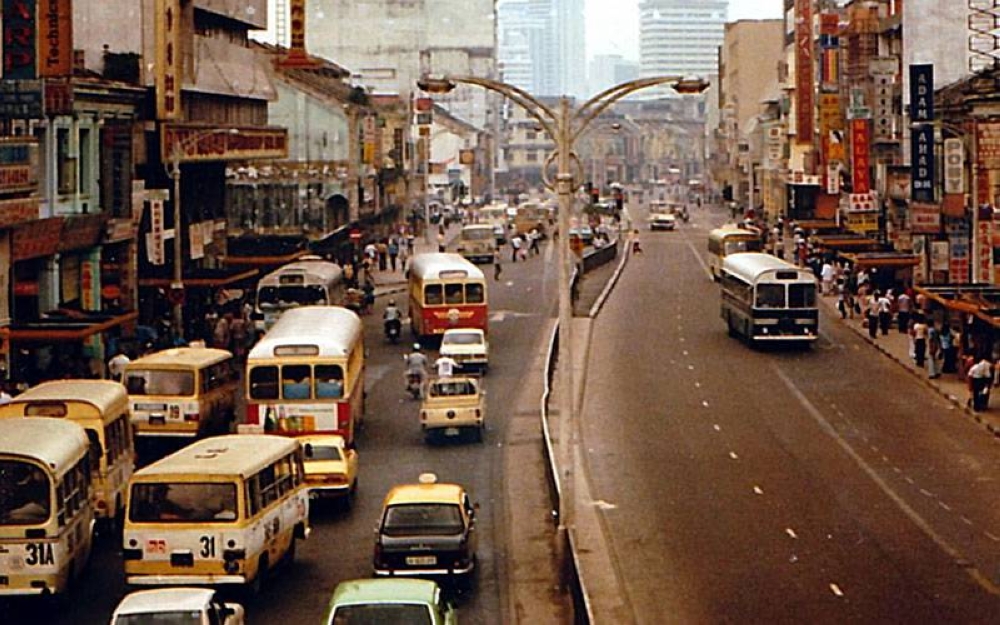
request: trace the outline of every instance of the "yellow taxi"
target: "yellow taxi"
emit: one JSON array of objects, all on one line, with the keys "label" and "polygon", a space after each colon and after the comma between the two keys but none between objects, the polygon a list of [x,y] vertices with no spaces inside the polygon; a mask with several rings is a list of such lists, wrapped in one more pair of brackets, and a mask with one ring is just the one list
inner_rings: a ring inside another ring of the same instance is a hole
[{"label": "yellow taxi", "polygon": [[485,428],[486,409],[485,392],[482,388],[482,381],[472,376],[449,376],[431,379],[420,409],[420,424],[428,443],[440,438],[460,437],[463,433],[470,432],[477,442],[482,442]]},{"label": "yellow taxi", "polygon": [[466,490],[458,484],[438,482],[434,474],[426,473],[421,475],[417,484],[399,485],[391,489],[384,499],[381,518],[377,530],[373,561],[375,577],[411,577],[442,578],[470,584],[477,564],[477,539],[475,524],[478,504],[473,504]]},{"label": "yellow taxi", "polygon": [[305,483],[311,499],[336,499],[341,501],[349,508],[355,496],[358,482],[358,452],[345,444],[344,436],[328,434],[310,434],[296,437],[304,451]]}]

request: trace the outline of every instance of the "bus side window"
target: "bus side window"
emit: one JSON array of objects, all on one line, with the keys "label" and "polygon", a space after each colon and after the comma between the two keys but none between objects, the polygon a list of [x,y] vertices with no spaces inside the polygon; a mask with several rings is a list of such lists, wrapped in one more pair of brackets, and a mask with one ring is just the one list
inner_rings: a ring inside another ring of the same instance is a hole
[{"label": "bus side window", "polygon": [[424,300],[426,305],[440,305],[444,303],[443,289],[441,285],[426,285],[424,291]]},{"label": "bus side window", "polygon": [[251,476],[246,483],[246,499],[248,508],[247,517],[254,517],[262,508],[258,476]]},{"label": "bus side window", "polygon": [[260,400],[273,400],[279,398],[278,377],[278,368],[275,366],[257,366],[250,370],[249,380],[250,398]]},{"label": "bus side window", "polygon": [[468,283],[466,287],[465,297],[468,304],[480,304],[485,302],[485,290],[483,284],[473,283]]}]

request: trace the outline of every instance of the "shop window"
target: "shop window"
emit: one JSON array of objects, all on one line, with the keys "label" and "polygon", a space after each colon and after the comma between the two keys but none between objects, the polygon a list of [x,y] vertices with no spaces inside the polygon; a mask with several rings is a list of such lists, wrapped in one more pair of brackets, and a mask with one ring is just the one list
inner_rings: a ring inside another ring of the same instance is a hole
[{"label": "shop window", "polygon": [[70,146],[70,129],[60,128],[57,131],[57,173],[58,193],[63,194],[68,194],[75,193],[77,188],[77,159],[71,155]]}]

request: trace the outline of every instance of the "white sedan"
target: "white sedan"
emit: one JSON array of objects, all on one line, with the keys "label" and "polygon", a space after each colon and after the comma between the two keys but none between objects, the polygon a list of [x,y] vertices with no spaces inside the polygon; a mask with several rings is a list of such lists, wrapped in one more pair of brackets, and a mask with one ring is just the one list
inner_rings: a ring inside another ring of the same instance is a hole
[{"label": "white sedan", "polygon": [[649,227],[651,231],[660,230],[674,230],[676,226],[676,218],[673,214],[667,213],[652,213],[649,218]]},{"label": "white sedan", "polygon": [[111,619],[111,625],[143,625],[149,623],[160,625],[245,625],[245,609],[237,603],[224,603],[219,600],[214,590],[199,588],[186,588],[180,587],[136,591],[128,595],[118,604]]}]

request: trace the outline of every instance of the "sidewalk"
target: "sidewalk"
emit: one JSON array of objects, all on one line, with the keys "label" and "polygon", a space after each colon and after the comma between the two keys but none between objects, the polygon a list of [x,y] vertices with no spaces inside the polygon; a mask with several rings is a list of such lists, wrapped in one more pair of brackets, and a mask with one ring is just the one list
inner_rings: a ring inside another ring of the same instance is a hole
[{"label": "sidewalk", "polygon": [[825,310],[827,319],[832,319],[849,327],[883,354],[889,357],[921,380],[929,387],[950,401],[996,436],[1000,438],[1000,408],[990,406],[984,411],[976,412],[966,405],[969,394],[966,381],[954,373],[944,373],[937,379],[929,379],[926,368],[918,368],[909,354],[909,338],[907,334],[899,333],[895,327],[891,328],[889,334],[884,336],[879,334],[876,339],[871,339],[866,328],[862,326],[863,315],[857,315],[853,318],[842,319],[837,309],[835,296],[820,296],[821,305]]}]

